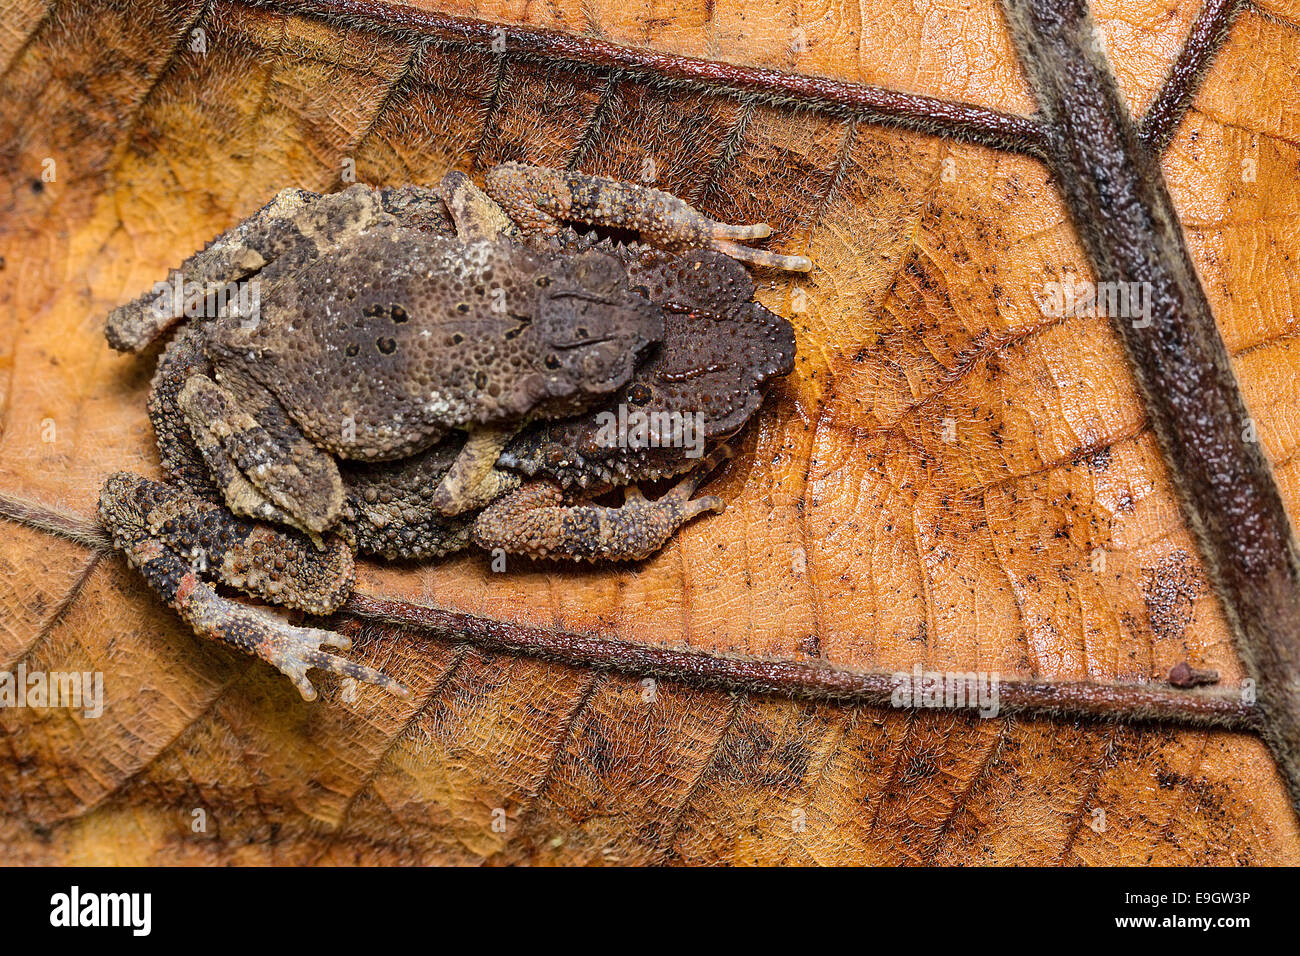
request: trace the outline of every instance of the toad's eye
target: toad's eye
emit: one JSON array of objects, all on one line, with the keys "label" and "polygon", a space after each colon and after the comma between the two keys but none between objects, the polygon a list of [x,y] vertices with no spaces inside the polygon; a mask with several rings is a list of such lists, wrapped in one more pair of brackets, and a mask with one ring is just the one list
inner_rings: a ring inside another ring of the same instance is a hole
[{"label": "toad's eye", "polygon": [[543,275],[538,277],[536,280],[536,285],[541,288],[545,288],[549,286],[552,280],[547,276]]}]

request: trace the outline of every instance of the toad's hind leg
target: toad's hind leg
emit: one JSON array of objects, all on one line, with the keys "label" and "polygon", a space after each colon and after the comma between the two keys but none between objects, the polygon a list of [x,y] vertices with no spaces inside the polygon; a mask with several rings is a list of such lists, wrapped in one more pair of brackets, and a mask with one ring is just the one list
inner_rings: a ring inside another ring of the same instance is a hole
[{"label": "toad's hind leg", "polygon": [[498,458],[504,448],[519,430],[517,424],[498,427],[484,427],[471,430],[468,439],[435,491],[432,501],[435,508],[444,515],[455,515],[482,506],[507,489],[512,479],[508,474],[495,469]]},{"label": "toad's hind leg", "polygon": [[237,514],[283,524],[300,529],[316,540],[336,523],[345,494],[336,462],[309,442],[289,420],[275,399],[250,380],[228,374],[221,385],[202,374],[188,377],[176,403],[189,425],[195,442],[231,510]]},{"label": "toad's hind leg", "polygon": [[768,238],[773,230],[766,224],[734,225],[711,220],[680,199],[661,190],[599,176],[509,162],[496,167],[487,174],[485,183],[487,192],[525,232],[553,233],[561,223],[614,227],[637,231],[646,242],[671,250],[710,247],[741,261],[761,266],[805,272],[813,266],[807,257],[782,255],[741,245],[738,241]]},{"label": "toad's hind leg", "polygon": [[157,284],[152,291],[112,311],[106,320],[106,333],[110,346],[120,351],[139,351],[147,346],[184,315],[187,300],[193,301],[187,291],[200,290],[204,293],[239,282],[265,267],[292,233],[292,220],[296,213],[316,201],[319,195],[302,189],[290,188],[281,191],[260,210],[216,238],[205,248],[186,259],[179,268],[171,273],[167,282]]},{"label": "toad's hind leg", "polygon": [[210,471],[194,442],[189,424],[179,406],[179,396],[187,380],[194,375],[211,375],[212,367],[204,352],[202,330],[195,326],[185,326],[171,339],[159,361],[152,383],[147,405],[161,464],[172,482],[196,496],[216,501],[221,497],[214,485]]},{"label": "toad's hind leg", "polygon": [[724,446],[659,499],[646,499],[634,485],[626,489],[622,507],[571,504],[565,491],[555,482],[541,481],[525,484],[519,490],[488,506],[479,516],[474,527],[474,541],[481,547],[539,558],[554,557],[581,560],[642,560],[659,550],[681,526],[704,512],[723,512],[726,504],[717,496],[690,497],[719,461],[731,455]]},{"label": "toad's hind leg", "polygon": [[140,351],[182,317],[231,318],[233,305],[238,318],[253,326],[260,320],[260,288],[259,282],[299,267],[327,250],[344,245],[375,225],[396,221],[383,207],[381,194],[362,184],[356,184],[339,193],[323,195],[296,188],[283,189],[270,202],[187,259],[153,290],[112,311],[106,322],[106,336],[111,347],[120,351]]},{"label": "toad's hind leg", "polygon": [[315,699],[316,691],[305,672],[312,667],[370,683],[406,697],[406,688],[385,674],[321,650],[325,646],[348,650],[348,638],[326,630],[289,625],[269,610],[239,604],[218,594],[207,581],[219,581],[278,604],[316,614],[331,614],[350,594],[353,578],[352,553],[336,538],[325,551],[318,551],[302,538],[235,517],[222,508],[171,486],[122,472],[109,477],[100,495],[100,519],[120,550],[160,596],[201,636],[221,641],[267,661],[292,680],[306,700]]}]

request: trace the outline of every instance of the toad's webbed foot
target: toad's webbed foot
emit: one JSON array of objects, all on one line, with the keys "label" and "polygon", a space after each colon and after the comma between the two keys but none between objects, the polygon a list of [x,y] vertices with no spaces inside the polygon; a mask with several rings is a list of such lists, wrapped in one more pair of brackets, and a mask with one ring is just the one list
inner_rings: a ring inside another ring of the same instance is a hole
[{"label": "toad's webbed foot", "polygon": [[624,505],[617,507],[570,503],[567,493],[559,484],[548,480],[529,483],[483,510],[474,525],[474,538],[478,546],[538,558],[556,557],[580,560],[642,560],[659,550],[680,527],[703,512],[723,512],[726,504],[717,496],[690,497],[721,460],[730,457],[730,450],[722,446],[694,471],[657,500],[646,499],[635,486],[626,487]]},{"label": "toad's webbed foot", "polygon": [[803,256],[782,255],[742,245],[738,241],[768,238],[773,230],[767,224],[737,225],[718,222],[700,213],[686,202],[662,190],[578,172],[537,167],[518,163],[505,163],[489,171],[484,182],[488,193],[525,232],[553,234],[561,224],[583,224],[633,230],[646,242],[673,251],[702,247],[714,248],[738,260],[769,268],[806,272],[813,268],[810,260]]},{"label": "toad's webbed foot", "polygon": [[265,660],[290,679],[306,701],[316,700],[317,691],[306,675],[308,669],[314,668],[375,685],[403,697],[409,696],[408,688],[380,671],[327,652],[322,648],[329,647],[344,651],[351,649],[351,639],[336,632],[322,629],[289,625],[269,610],[241,605],[222,597],[205,585],[199,584],[189,594],[185,603],[174,605],[198,634],[220,640]]},{"label": "toad's webbed foot", "polygon": [[306,700],[317,695],[305,672],[312,667],[370,683],[405,697],[408,692],[401,684],[379,671],[326,652],[321,648],[349,649],[348,638],[326,630],[289,625],[271,610],[243,605],[219,595],[207,581],[219,581],[275,603],[315,614],[331,614],[350,594],[353,578],[352,552],[335,538],[325,551],[317,551],[305,538],[235,517],[222,508],[173,487],[120,472],[107,479],[100,498],[100,519],[121,551],[158,594],[183,617],[200,636],[219,640],[269,662],[292,680]]}]

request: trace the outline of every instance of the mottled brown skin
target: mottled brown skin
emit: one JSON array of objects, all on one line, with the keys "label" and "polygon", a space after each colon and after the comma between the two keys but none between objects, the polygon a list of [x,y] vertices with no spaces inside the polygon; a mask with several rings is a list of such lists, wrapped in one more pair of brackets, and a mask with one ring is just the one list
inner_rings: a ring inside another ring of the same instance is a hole
[{"label": "mottled brown skin", "polygon": [[214,330],[208,350],[221,375],[245,374],[273,395],[311,443],[337,457],[358,460],[389,460],[405,457],[442,439],[450,430],[572,413],[617,388],[630,376],[639,355],[661,335],[662,320],[649,301],[631,291],[618,260],[595,252],[575,257],[553,257],[512,241],[464,243],[457,238],[430,237],[401,227],[367,232],[345,248],[331,251],[277,284],[274,300],[263,306],[263,321],[248,331],[235,322]]},{"label": "mottled brown skin", "polygon": [[[406,225],[384,206],[382,194],[360,185],[328,198],[284,193],[254,218],[267,221],[261,232],[244,230],[238,241],[224,238],[181,268],[183,276],[202,275],[204,284],[230,280],[205,270],[235,261],[242,278],[255,262],[262,303],[257,316],[221,316],[203,323],[203,349],[214,374],[193,373],[179,391],[179,405],[203,456],[235,513],[283,521],[317,536],[335,524],[344,497],[335,459],[392,460],[426,449],[455,429],[483,430],[490,440],[469,441],[444,482],[438,507],[448,514],[466,510],[496,490],[475,494],[504,440],[529,418],[571,414],[626,382],[640,354],[662,334],[660,311],[630,288],[618,259],[597,252],[562,257],[529,246],[500,230],[499,209],[461,176],[448,176],[440,190],[458,197],[452,216],[471,238],[438,236]],[[160,303],[148,297],[115,312],[109,319],[110,342],[139,341],[134,328],[151,321]],[[284,259],[256,246],[266,236],[274,240]],[[251,247],[240,255],[232,250],[242,242]]]},{"label": "mottled brown skin", "polygon": [[[481,547],[536,557],[587,560],[638,560],[656,552],[681,525],[700,513],[724,508],[716,496],[689,501],[691,493],[726,451],[703,463],[679,445],[639,447],[603,442],[602,415],[616,415],[620,405],[655,417],[663,413],[699,413],[704,441],[711,445],[738,431],[759,406],[767,381],[792,369],[796,344],[790,323],[753,301],[754,283],[743,266],[713,250],[691,250],[678,256],[644,246],[600,244],[623,260],[630,280],[664,308],[666,334],[657,348],[641,363],[630,381],[606,402],[567,419],[536,423],[513,440],[502,453],[498,465],[538,479],[485,508],[474,525],[474,541]],[[612,486],[627,486],[623,505],[616,508],[571,503],[574,489],[604,490]],[[635,484],[687,473],[691,474],[658,500],[643,498]]]},{"label": "mottled brown skin", "polygon": [[602,560],[641,560],[658,551],[681,526],[702,513],[724,511],[725,503],[717,496],[690,497],[720,461],[730,457],[731,451],[723,444],[688,475],[660,498],[647,500],[634,484],[623,487],[624,503],[619,507],[572,503],[569,492],[552,479],[533,481],[493,502],[481,511],[473,527],[474,542],[482,547],[540,559],[555,558],[595,562]]},{"label": "mottled brown skin", "polygon": [[[465,439],[459,434],[416,455],[397,461],[377,463],[344,462],[340,465],[348,500],[338,532],[361,552],[396,560],[427,560],[460,550],[469,544],[477,511],[448,516],[438,511],[434,499],[439,483],[456,458]],[[502,493],[513,490],[521,482],[516,475],[497,473]]]},{"label": "mottled brown skin", "polygon": [[[206,582],[217,581],[271,602],[320,614],[332,612],[351,589],[351,548],[389,558],[429,558],[477,543],[539,557],[638,559],[654,552],[691,516],[723,507],[717,497],[689,498],[717,458],[655,502],[631,488],[621,509],[572,504],[550,477],[520,487],[520,475],[497,465],[500,452],[527,423],[563,417],[578,438],[583,466],[552,470],[566,484],[618,484],[685,471],[699,463],[675,448],[631,453],[582,445],[582,414],[596,404],[618,404],[636,375],[662,407],[681,401],[717,419],[709,438],[740,426],[761,400],[761,383],[789,368],[793,345],[788,324],[755,306],[745,269],[712,251],[692,259],[580,237],[561,222],[636,229],[670,248],[735,246],[731,239],[764,236],[771,230],[714,223],[665,193],[593,177],[511,164],[488,175],[490,189],[523,219],[517,222],[459,173],[448,174],[437,191],[412,186],[379,191],[357,186],[331,197],[289,190],[181,266],[186,280],[210,288],[255,277],[264,286],[259,317],[222,316],[188,324],[172,341],[160,362],[148,405],[171,486],[115,474],[101,492],[101,519],[127,557],[200,634],[226,641],[271,662],[313,698],[305,670],[312,666],[405,692],[395,680],[320,650],[341,640],[221,597]],[[179,320],[168,296],[146,295],[109,315],[107,336],[113,347],[139,351]],[[656,345],[668,327],[674,342],[709,360],[682,370]],[[785,268],[807,269],[807,260],[747,250],[746,259]],[[518,448],[539,447],[526,433]]]},{"label": "mottled brown skin", "polygon": [[671,252],[708,247],[757,266],[805,272],[813,265],[806,257],[781,255],[738,244],[740,240],[764,239],[771,235],[771,227],[763,223],[742,226],[719,223],[704,216],[683,200],[663,191],[568,170],[546,169],[518,163],[505,163],[488,172],[485,180],[486,188],[514,223],[535,234],[557,234],[566,222],[597,226],[615,224],[639,234],[644,241]]},{"label": "mottled brown skin", "polygon": [[678,256],[638,245],[620,246],[602,244],[623,260],[630,280],[664,308],[665,330],[659,346],[639,365],[631,379],[608,400],[569,418],[536,423],[513,440],[501,454],[500,465],[533,477],[548,477],[566,488],[620,485],[678,475],[700,464],[678,447],[639,448],[601,444],[601,414],[616,413],[620,405],[648,414],[698,412],[704,427],[704,438],[711,443],[727,438],[743,426],[761,403],[767,382],[792,371],[796,345],[790,323],[753,300],[754,284],[748,272],[734,260],[711,250],[692,250]]},{"label": "mottled brown skin", "polygon": [[350,593],[353,577],[353,553],[337,538],[321,552],[305,536],[235,517],[227,509],[172,486],[123,473],[110,476],[101,494],[100,517],[116,544],[151,587],[201,635],[217,639],[267,661],[293,680],[305,699],[314,699],[317,693],[305,673],[312,667],[376,685],[405,697],[406,687],[381,672],[323,651],[323,647],[348,650],[348,638],[327,630],[287,625],[267,610],[238,604],[219,595],[208,582],[218,581],[280,605],[319,614],[332,613]]}]

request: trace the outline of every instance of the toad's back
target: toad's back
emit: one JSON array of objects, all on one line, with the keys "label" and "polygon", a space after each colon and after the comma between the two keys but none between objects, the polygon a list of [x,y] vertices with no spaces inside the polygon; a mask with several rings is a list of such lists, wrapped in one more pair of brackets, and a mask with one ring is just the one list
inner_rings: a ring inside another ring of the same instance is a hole
[{"label": "toad's back", "polygon": [[562,414],[620,386],[630,376],[639,353],[663,334],[660,310],[629,291],[621,265],[606,255],[554,256],[507,241],[473,243],[402,229],[374,230],[346,248],[323,256],[278,283],[262,304],[262,323],[251,332],[233,333],[227,343],[230,359],[240,362],[275,395],[313,443],[345,458],[390,459],[425,448],[453,427],[518,420],[529,414]]}]

